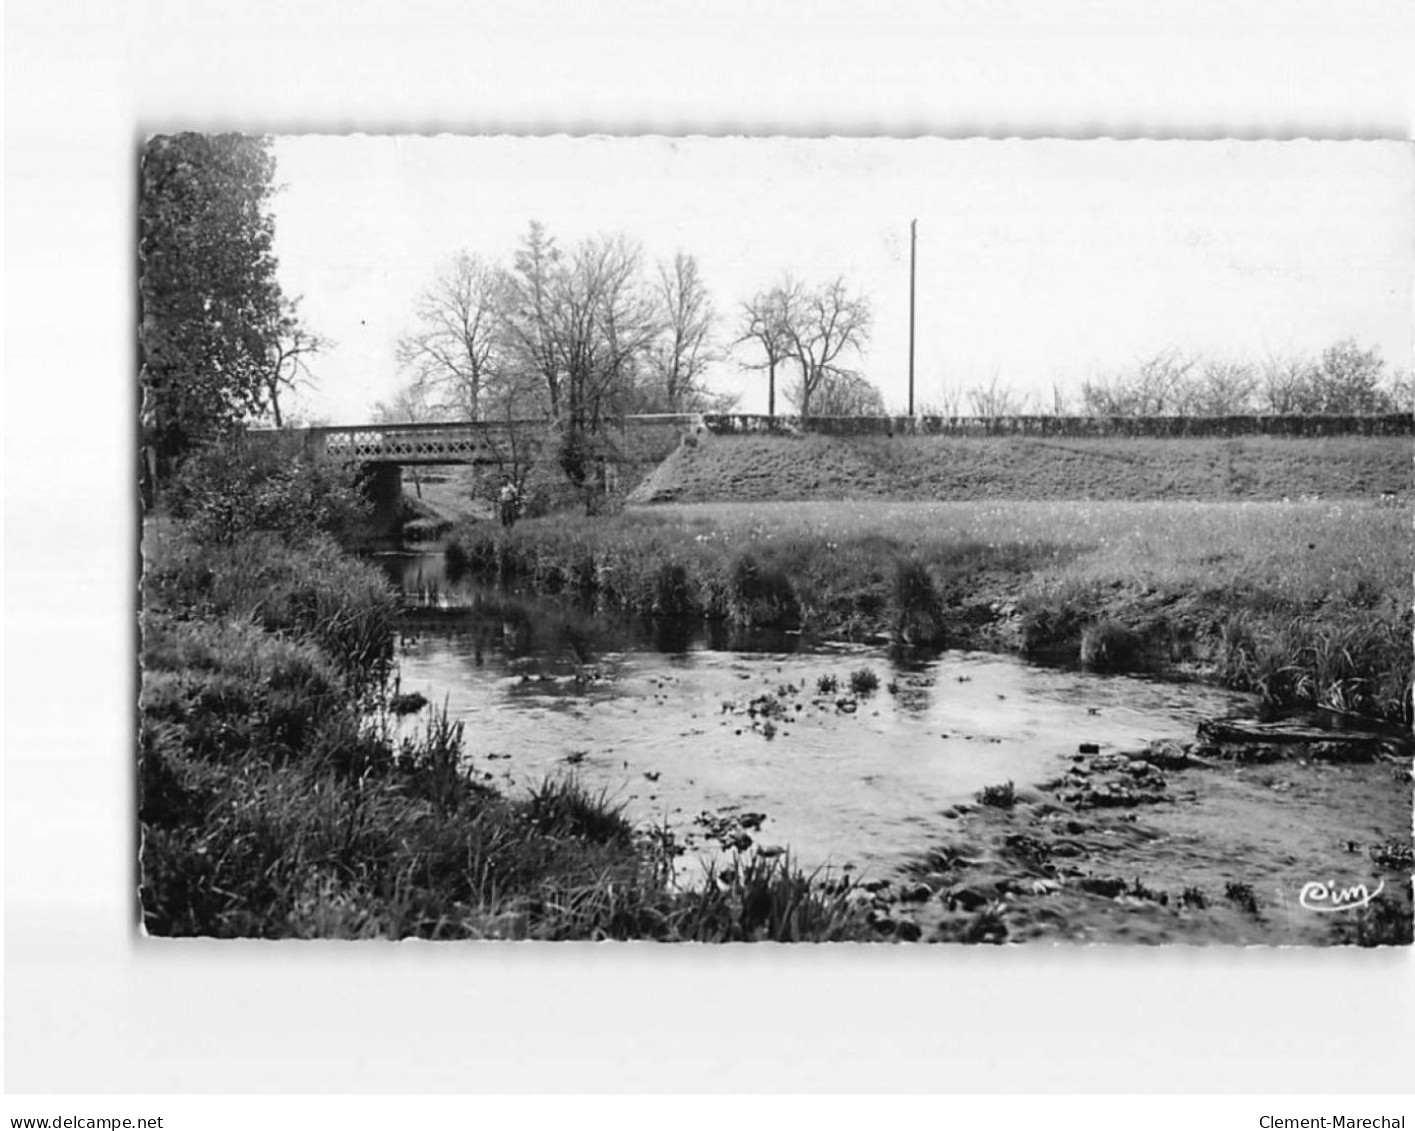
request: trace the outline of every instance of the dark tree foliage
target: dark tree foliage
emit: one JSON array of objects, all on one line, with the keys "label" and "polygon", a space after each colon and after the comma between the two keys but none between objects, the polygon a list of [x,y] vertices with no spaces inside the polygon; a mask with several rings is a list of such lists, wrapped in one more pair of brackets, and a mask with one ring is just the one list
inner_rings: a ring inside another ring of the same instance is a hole
[{"label": "dark tree foliage", "polygon": [[263,410],[269,395],[270,358],[278,355],[282,320],[282,299],[273,251],[273,220],[268,210],[274,166],[268,139],[231,134],[184,134],[152,138],[142,149],[139,194],[140,345],[143,388],[143,443],[164,471],[198,446],[233,430],[244,419]]}]

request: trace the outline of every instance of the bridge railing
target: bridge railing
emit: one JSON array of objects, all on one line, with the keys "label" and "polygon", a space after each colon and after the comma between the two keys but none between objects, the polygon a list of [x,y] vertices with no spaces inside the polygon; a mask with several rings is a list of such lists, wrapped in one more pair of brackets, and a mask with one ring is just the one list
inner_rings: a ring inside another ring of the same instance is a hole
[{"label": "bridge railing", "polygon": [[[528,423],[469,422],[432,424],[397,424],[309,428],[304,432],[306,449],[315,455],[347,460],[411,463],[444,463],[493,461],[508,453],[513,439],[523,446],[534,442],[536,425]],[[517,428],[524,429],[518,436],[512,433]]]}]

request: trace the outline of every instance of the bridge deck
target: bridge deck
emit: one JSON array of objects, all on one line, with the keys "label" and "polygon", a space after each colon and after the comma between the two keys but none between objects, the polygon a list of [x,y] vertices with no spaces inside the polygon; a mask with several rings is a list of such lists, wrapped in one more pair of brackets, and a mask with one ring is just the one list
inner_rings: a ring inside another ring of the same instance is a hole
[{"label": "bridge deck", "polygon": [[[367,425],[308,428],[300,434],[307,449],[317,456],[375,464],[497,464],[535,454],[553,433],[554,422],[543,420]],[[630,460],[661,459],[669,453],[684,433],[703,430],[703,418],[696,414],[664,414],[627,417],[620,425],[608,427],[624,457]]]},{"label": "bridge deck", "polygon": [[511,459],[516,452],[538,448],[544,429],[544,424],[514,424],[466,423],[431,425],[387,425],[344,428],[318,428],[308,430],[306,442],[324,456],[367,463],[422,464],[476,464],[495,463]]}]

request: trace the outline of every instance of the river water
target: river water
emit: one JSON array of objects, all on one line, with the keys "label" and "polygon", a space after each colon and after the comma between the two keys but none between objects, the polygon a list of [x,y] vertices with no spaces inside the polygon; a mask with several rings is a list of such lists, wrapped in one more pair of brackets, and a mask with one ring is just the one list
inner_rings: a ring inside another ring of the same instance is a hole
[{"label": "river water", "polygon": [[[957,651],[909,660],[879,646],[820,643],[781,633],[734,634],[720,626],[647,624],[591,615],[557,600],[447,583],[440,555],[387,554],[378,559],[408,601],[400,642],[402,691],[418,691],[465,724],[466,749],[477,772],[508,790],[530,787],[553,773],[574,773],[590,788],[622,803],[634,824],[666,823],[689,848],[688,870],[721,846],[706,835],[703,815],[766,814],[750,834],[759,846],[784,845],[800,865],[882,876],[942,839],[950,823],[941,812],[986,786],[1013,781],[1019,789],[1057,775],[1083,742],[1108,750],[1135,750],[1154,739],[1192,740],[1199,720],[1248,707],[1247,697],[1200,686],[1037,666],[1006,655]],[[850,675],[867,668],[879,678],[873,694],[852,693]]]}]

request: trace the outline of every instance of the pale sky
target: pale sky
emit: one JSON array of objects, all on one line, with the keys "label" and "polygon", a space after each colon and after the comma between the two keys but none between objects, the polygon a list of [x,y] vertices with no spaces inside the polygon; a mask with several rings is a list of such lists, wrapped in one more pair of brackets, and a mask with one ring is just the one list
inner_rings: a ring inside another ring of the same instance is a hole
[{"label": "pale sky", "polygon": [[[507,264],[530,220],[540,220],[565,248],[587,235],[623,233],[642,242],[649,265],[681,249],[696,256],[730,341],[739,304],[789,270],[810,283],[841,276],[874,302],[874,335],[858,367],[897,412],[907,404],[909,220],[918,218],[916,402],[937,401],[943,384],[964,387],[993,379],[1041,395],[1172,346],[1215,358],[1258,361],[1272,354],[1314,354],[1344,336],[1378,348],[1391,365],[1410,366],[1415,182],[1410,146],[1396,142],[954,141],[946,140],[380,137],[355,135],[278,138],[275,211],[282,286],[303,299],[305,321],[336,344],[312,363],[318,384],[299,398],[302,413],[332,423],[360,423],[404,381],[393,356],[397,337],[413,327],[415,297],[461,249]],[[740,411],[766,411],[765,378],[729,362],[710,374],[713,388],[743,393]]]}]

